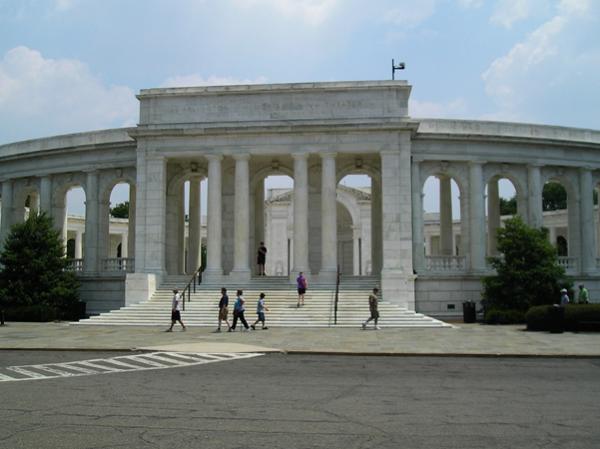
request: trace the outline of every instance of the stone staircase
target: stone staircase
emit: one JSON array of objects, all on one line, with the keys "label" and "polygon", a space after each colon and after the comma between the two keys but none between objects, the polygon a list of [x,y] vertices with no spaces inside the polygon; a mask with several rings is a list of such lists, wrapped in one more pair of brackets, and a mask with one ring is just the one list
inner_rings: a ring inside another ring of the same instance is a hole
[{"label": "stone staircase", "polygon": [[[334,321],[335,285],[311,283],[305,297],[305,307],[297,308],[297,291],[287,278],[266,276],[252,279],[239,288],[243,289],[246,302],[246,318],[250,325],[256,318],[255,307],[260,293],[264,291],[267,308],[266,319],[268,327],[358,327],[369,315],[367,295],[379,281],[374,277],[344,277],[340,285],[338,307],[337,326]],[[173,288],[181,289],[190,281],[188,276],[169,276],[161,285],[150,300],[101,314],[79,322],[80,325],[131,325],[164,326],[169,324],[172,293]],[[191,302],[186,301],[182,317],[186,326],[199,326],[216,327],[221,284],[201,284],[191,296]],[[379,323],[380,327],[451,327],[447,323],[407,310],[382,299],[379,304],[380,319]],[[226,285],[230,299],[230,321],[237,287]]]}]

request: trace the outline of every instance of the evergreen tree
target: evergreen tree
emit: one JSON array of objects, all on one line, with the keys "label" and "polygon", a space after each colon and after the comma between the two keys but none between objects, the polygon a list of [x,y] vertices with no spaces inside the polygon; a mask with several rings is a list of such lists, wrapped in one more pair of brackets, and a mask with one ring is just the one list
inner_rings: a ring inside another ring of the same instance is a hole
[{"label": "evergreen tree", "polygon": [[540,229],[530,227],[524,223],[520,217],[516,217],[506,220],[505,227],[498,230],[498,249],[503,256],[490,258],[490,262],[496,270],[496,275],[484,277],[483,282],[484,289],[483,298],[488,308],[526,310],[531,306],[556,303],[560,295],[560,289],[564,287],[570,288],[572,284],[565,274],[564,269],[558,265],[556,250],[548,240],[548,230],[544,228]]},{"label": "evergreen tree", "polygon": [[2,266],[0,273],[0,297],[7,308],[31,305],[44,305],[55,309],[60,313],[65,312],[78,301],[78,282],[74,274],[66,270],[68,262],[64,254],[63,244],[58,232],[52,227],[52,220],[43,212],[39,215],[31,214],[24,223],[14,225],[4,244],[4,248],[0,256],[0,262]]},{"label": "evergreen tree", "polygon": [[129,217],[129,201],[127,201],[122,203],[118,203],[115,207],[110,209],[110,213],[112,217],[117,218],[121,218],[125,219]]}]

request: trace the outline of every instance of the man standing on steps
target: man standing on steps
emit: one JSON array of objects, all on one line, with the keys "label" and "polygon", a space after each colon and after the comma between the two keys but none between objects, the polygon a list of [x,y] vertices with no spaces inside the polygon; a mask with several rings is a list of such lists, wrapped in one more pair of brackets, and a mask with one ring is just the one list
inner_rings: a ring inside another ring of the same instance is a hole
[{"label": "man standing on steps", "polygon": [[362,323],[362,329],[365,330],[368,322],[372,320],[374,321],[374,329],[379,330],[378,321],[379,317],[378,306],[378,298],[377,296],[378,292],[378,288],[373,288],[372,294],[370,294],[368,299],[369,301],[370,317],[366,321]]},{"label": "man standing on steps", "polygon": [[221,332],[221,321],[225,321],[229,330],[231,327],[228,320],[228,299],[227,290],[224,286],[221,290],[222,295],[219,304],[219,308],[218,327],[215,332]]},{"label": "man standing on steps", "polygon": [[265,269],[266,259],[267,249],[264,244],[261,240],[257,255],[258,275],[261,276],[265,276]]},{"label": "man standing on steps", "polygon": [[180,312],[181,308],[181,300],[182,302],[181,296],[178,291],[178,289],[174,289],[173,292],[172,306],[171,317],[171,324],[170,328],[165,331],[168,332],[172,332],[173,327],[177,320],[181,324],[182,328],[182,332],[186,330],[186,327],[182,321]]}]

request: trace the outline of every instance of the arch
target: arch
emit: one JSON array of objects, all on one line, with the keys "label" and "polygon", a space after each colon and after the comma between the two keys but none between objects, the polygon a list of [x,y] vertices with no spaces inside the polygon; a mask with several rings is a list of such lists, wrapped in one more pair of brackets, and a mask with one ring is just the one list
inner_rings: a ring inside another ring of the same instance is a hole
[{"label": "arch", "polygon": [[289,168],[289,167],[285,165],[280,164],[276,167],[270,166],[265,166],[255,171],[252,175],[250,181],[250,192],[254,192],[257,187],[258,183],[263,180],[270,176],[289,176],[293,181],[294,175],[293,168]]},{"label": "arch", "polygon": [[336,167],[336,175],[337,177],[336,184],[339,184],[344,177],[350,175],[366,175],[371,177],[372,181],[381,182],[381,171],[376,167],[372,165],[367,163],[360,167],[356,167],[356,162],[347,162],[346,164]]},{"label": "arch", "polygon": [[172,179],[168,181],[167,188],[167,195],[177,194],[177,189],[179,188],[187,181],[198,178],[201,181],[208,177],[207,171],[203,168],[199,168],[193,171],[191,168],[185,168],[177,173]]}]

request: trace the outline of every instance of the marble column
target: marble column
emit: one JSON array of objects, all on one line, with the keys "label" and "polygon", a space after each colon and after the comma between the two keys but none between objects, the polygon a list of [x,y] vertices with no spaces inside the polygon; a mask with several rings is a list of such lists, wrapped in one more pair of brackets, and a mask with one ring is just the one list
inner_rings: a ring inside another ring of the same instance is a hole
[{"label": "marble column", "polygon": [[360,259],[361,253],[360,255],[361,250],[360,246],[361,228],[359,227],[352,227],[353,235],[353,276],[360,276]]},{"label": "marble column", "polygon": [[98,202],[98,231],[97,241],[98,249],[97,253],[98,265],[98,271],[104,271],[104,260],[110,257],[109,253],[110,243],[110,203],[108,199],[103,199]]},{"label": "marble column", "polygon": [[148,291],[152,291],[152,282],[159,282],[161,277],[165,274],[166,230],[166,205],[167,165],[166,158],[161,155],[149,156],[138,150],[136,192],[136,205],[140,206],[136,212],[135,246],[136,250],[136,273],[151,273],[156,275],[148,281],[150,286]]},{"label": "marble column", "polygon": [[543,185],[541,179],[541,167],[538,165],[528,165],[528,199],[529,225],[538,228],[542,227],[543,223],[542,196]]},{"label": "marble column", "polygon": [[43,176],[40,180],[40,207],[41,211],[46,212],[50,216],[52,212],[52,182],[50,176]]},{"label": "marble column", "polygon": [[129,201],[129,209],[128,228],[127,251],[127,258],[135,258],[135,239],[136,217],[137,212],[136,203],[136,189],[135,185],[130,184]]},{"label": "marble column", "polygon": [[187,266],[188,270],[188,274],[193,274],[200,266],[201,250],[200,246],[201,242],[200,231],[201,212],[200,199],[200,178],[193,178],[190,180],[189,203],[188,248],[188,261]]},{"label": "marble column", "polygon": [[207,187],[208,191],[207,206],[208,221],[207,228],[207,267],[204,273],[208,276],[219,277],[223,275],[222,260],[222,206],[221,202],[222,190],[222,156],[218,155],[208,155],[208,183]]},{"label": "marble column", "polygon": [[294,229],[293,252],[294,260],[292,273],[290,273],[290,278],[295,279],[299,272],[303,272],[305,276],[310,277],[309,260],[308,212],[308,153],[294,153],[292,156],[294,160],[294,178],[293,201],[293,225]]},{"label": "marble column", "polygon": [[320,280],[333,282],[336,278],[337,268],[337,194],[336,157],[336,153],[321,153],[322,167],[321,178],[321,269],[319,274]]},{"label": "marble column", "polygon": [[74,258],[77,259],[82,259],[83,255],[82,248],[82,241],[83,233],[78,230],[77,229],[75,239]]},{"label": "marble column", "polygon": [[488,236],[488,253],[491,257],[497,255],[497,232],[501,225],[500,206],[499,187],[497,178],[488,183],[488,194],[487,198],[488,214],[487,226]]},{"label": "marble column", "polygon": [[[265,212],[264,185],[264,180],[259,180],[254,191],[254,239],[252,248],[257,252],[261,241],[265,242],[265,222],[264,218]],[[269,263],[269,255],[267,252],[267,256],[265,268],[266,273],[270,275],[275,274],[272,270],[276,267]],[[268,251],[272,248],[267,247]]]},{"label": "marble column", "polygon": [[85,241],[84,271],[90,273],[97,272],[99,269],[98,239],[99,235],[99,211],[98,184],[99,176],[98,171],[87,172],[85,195],[86,194],[85,206],[86,208]]},{"label": "marble column", "polygon": [[185,212],[185,185],[183,182],[177,193],[177,216],[176,220],[177,224],[177,239],[176,243],[177,269],[177,275],[186,274],[185,264],[186,266],[186,248],[185,241],[186,243],[185,234],[186,229]]},{"label": "marble column", "polygon": [[[128,258],[128,241],[129,241],[127,232],[123,233],[120,234],[121,243],[120,241],[121,247],[121,252],[120,257],[123,258]],[[117,256],[118,258],[118,253]]]},{"label": "marble column", "polygon": [[2,182],[2,199],[0,223],[0,246],[3,247],[5,240],[9,234],[14,219],[13,198],[13,180],[6,180]]},{"label": "marble column", "polygon": [[484,162],[477,161],[469,162],[469,207],[470,250],[471,270],[475,272],[481,272],[486,269],[485,256],[486,251],[485,232],[485,224],[484,193],[482,169]]},{"label": "marble column", "polygon": [[39,195],[36,193],[31,193],[29,196],[29,214],[30,216],[39,214]]},{"label": "marble column", "polygon": [[450,256],[454,254],[453,245],[453,226],[452,209],[451,186],[451,181],[450,177],[444,175],[438,176],[440,187],[440,254],[443,255]]},{"label": "marble column", "polygon": [[411,141],[409,132],[404,132],[398,135],[397,149],[392,149],[381,152],[382,230],[383,265],[381,275],[382,294],[384,298],[410,310],[414,310],[415,304],[413,262],[412,216],[411,209],[412,200],[411,189]]},{"label": "marble column", "polygon": [[425,257],[423,229],[423,200],[422,185],[420,175],[420,161],[413,161],[411,171],[411,180],[412,184],[411,188],[412,202],[412,213],[413,253],[413,266],[417,274],[422,274],[425,266]]},{"label": "marble column", "polygon": [[236,278],[245,279],[250,277],[249,256],[249,242],[250,210],[249,179],[249,154],[238,154],[234,156],[235,162],[235,187],[234,204],[235,208],[234,225],[234,265],[231,274]]},{"label": "marble column", "polygon": [[595,250],[596,246],[594,228],[594,219],[593,192],[594,188],[592,178],[592,173],[590,168],[579,168],[580,196],[581,254],[580,258],[581,264],[581,275],[589,275],[596,272],[596,255]]},{"label": "marble column", "polygon": [[383,231],[382,224],[382,211],[381,188],[381,180],[377,180],[373,178],[371,180],[371,259],[371,274],[378,277],[381,273],[383,252],[382,245],[382,235]]}]

